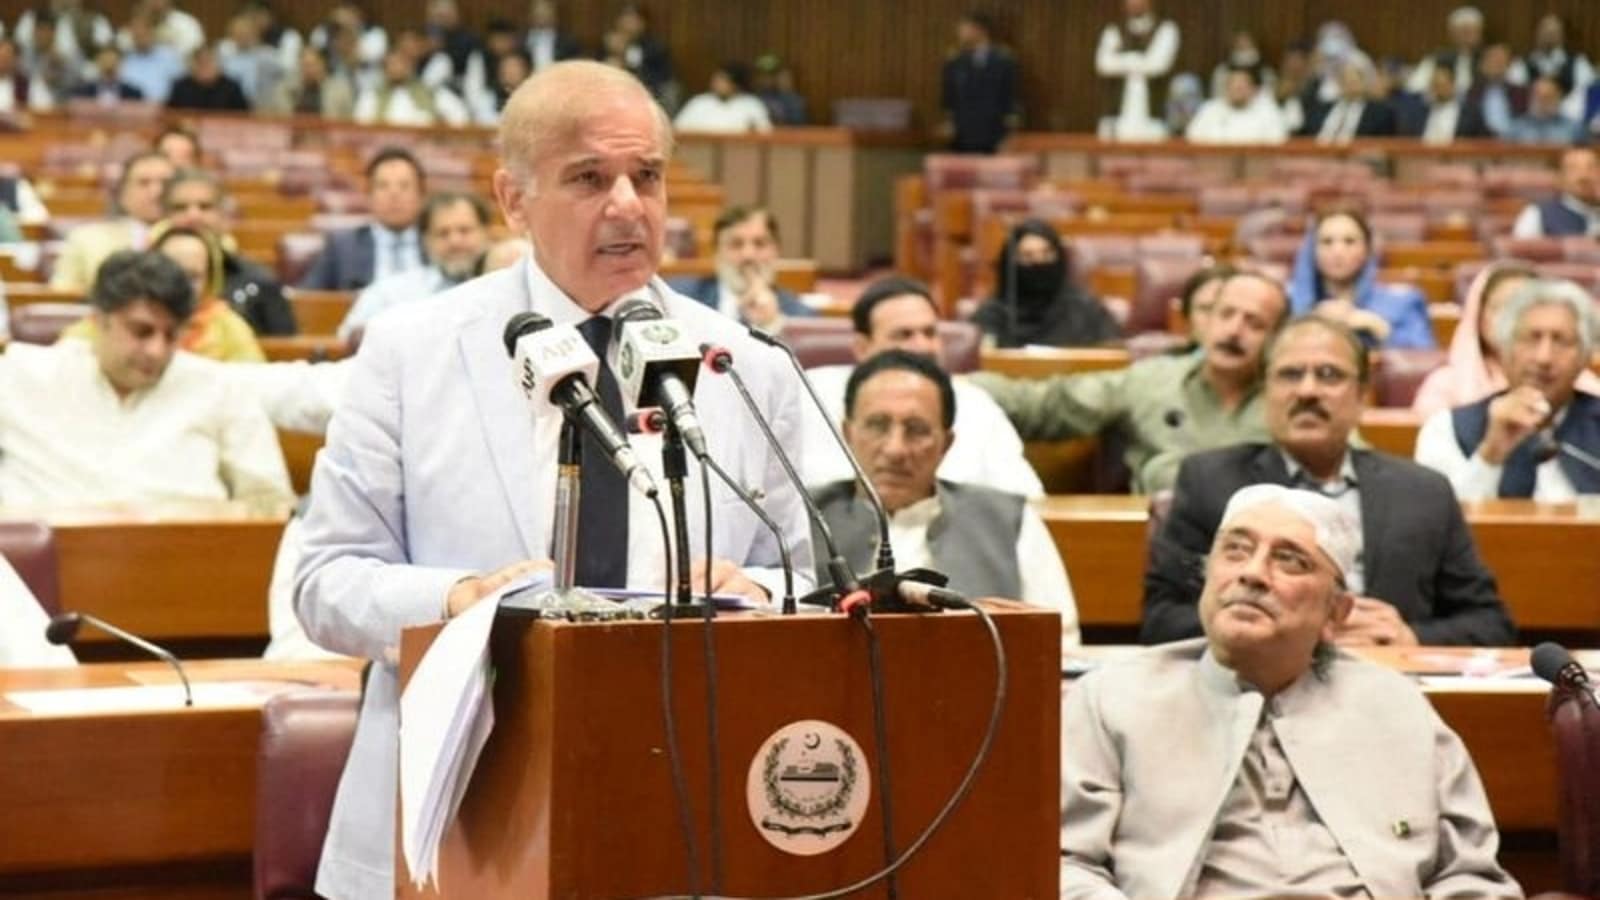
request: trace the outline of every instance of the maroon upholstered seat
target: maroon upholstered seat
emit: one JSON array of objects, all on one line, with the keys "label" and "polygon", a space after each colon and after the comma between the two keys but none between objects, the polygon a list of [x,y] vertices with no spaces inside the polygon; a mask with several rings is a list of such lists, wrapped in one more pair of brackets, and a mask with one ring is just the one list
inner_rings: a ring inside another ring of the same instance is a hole
[{"label": "maroon upholstered seat", "polygon": [[1556,262],[1566,258],[1562,239],[1551,237],[1523,238],[1501,237],[1491,240],[1492,254],[1495,259],[1518,259],[1536,263]]},{"label": "maroon upholstered seat", "polygon": [[66,328],[91,314],[93,308],[87,303],[41,302],[19,305],[11,311],[10,329],[12,338],[19,342],[37,344],[53,344]]},{"label": "maroon upholstered seat", "polygon": [[1600,896],[1600,709],[1591,693],[1558,684],[1551,692],[1547,713],[1556,749],[1559,796],[1558,843],[1563,890],[1582,896]]},{"label": "maroon upholstered seat", "polygon": [[31,521],[0,521],[0,553],[11,565],[48,615],[52,616],[59,612],[59,562],[52,529],[47,524]]},{"label": "maroon upholstered seat", "polygon": [[1191,256],[1147,256],[1139,260],[1136,269],[1136,291],[1129,320],[1125,328],[1128,334],[1167,330],[1172,300],[1180,296],[1185,282],[1208,263],[1204,257],[1197,253]]},{"label": "maroon upholstered seat", "polygon": [[258,757],[254,866],[255,896],[259,900],[284,900],[314,897],[315,876],[338,782],[352,743],[359,707],[359,695],[354,692],[295,692],[275,697],[264,706]]},{"label": "maroon upholstered seat", "polygon": [[1420,387],[1427,375],[1444,364],[1447,359],[1447,351],[1440,349],[1409,349],[1386,349],[1382,351],[1374,373],[1377,405],[1381,407],[1407,408],[1411,406]]}]

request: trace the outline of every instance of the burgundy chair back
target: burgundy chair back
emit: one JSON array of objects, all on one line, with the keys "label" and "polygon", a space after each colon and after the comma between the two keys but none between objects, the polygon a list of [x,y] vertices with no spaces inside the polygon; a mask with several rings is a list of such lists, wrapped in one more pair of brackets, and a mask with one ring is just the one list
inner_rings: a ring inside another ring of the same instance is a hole
[{"label": "burgundy chair back", "polygon": [[[811,317],[790,319],[785,323],[782,338],[794,351],[803,366],[808,369],[826,365],[853,365],[855,361],[853,342],[855,334],[851,320],[843,317]],[[942,346],[942,362],[947,371],[957,375],[978,369],[982,337],[981,328],[970,322],[941,321],[937,324]]]},{"label": "burgundy chair back", "polygon": [[86,303],[40,302],[19,305],[11,310],[10,330],[12,338],[18,342],[47,345],[55,343],[65,329],[92,313],[92,307]]},{"label": "burgundy chair back", "polygon": [[1379,407],[1407,408],[1411,406],[1422,383],[1431,372],[1445,364],[1448,352],[1443,349],[1406,349],[1382,349],[1373,371],[1376,402]]},{"label": "burgundy chair back", "polygon": [[1558,802],[1558,841],[1563,890],[1582,896],[1600,896],[1600,710],[1592,694],[1557,685],[1551,692],[1547,713],[1556,750],[1559,789]]},{"label": "burgundy chair back", "polygon": [[45,523],[32,521],[0,521],[0,553],[11,565],[48,615],[53,616],[60,612],[59,599],[59,561],[52,529]]},{"label": "burgundy chair back", "polygon": [[314,890],[317,869],[337,787],[353,739],[360,701],[357,692],[293,692],[270,699],[263,708],[263,728],[258,751],[256,833],[254,859],[255,897],[259,900],[286,900],[318,897]]}]

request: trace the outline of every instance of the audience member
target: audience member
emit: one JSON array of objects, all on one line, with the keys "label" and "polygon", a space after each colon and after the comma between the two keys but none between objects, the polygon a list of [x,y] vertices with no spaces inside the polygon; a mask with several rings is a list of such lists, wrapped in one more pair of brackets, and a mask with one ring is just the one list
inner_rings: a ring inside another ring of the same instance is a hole
[{"label": "audience member", "polygon": [[1581,115],[1589,85],[1595,81],[1595,70],[1588,57],[1581,52],[1575,53],[1566,48],[1564,23],[1558,14],[1549,13],[1540,18],[1535,29],[1535,43],[1533,49],[1512,63],[1508,75],[1512,84],[1527,85],[1540,78],[1551,78],[1559,85],[1564,101],[1564,112],[1570,117],[1577,119]]},{"label": "audience member", "polygon": [[723,212],[713,225],[716,273],[711,277],[670,281],[675,290],[744,323],[774,334],[781,333],[785,318],[814,316],[814,312],[800,298],[777,283],[776,264],[780,257],[779,225],[769,209],[737,206]]},{"label": "audience member", "polygon": [[1396,132],[1393,114],[1385,103],[1371,101],[1370,97],[1376,74],[1372,63],[1363,55],[1353,55],[1345,60],[1338,71],[1339,96],[1335,102],[1318,107],[1307,120],[1305,134],[1315,137],[1320,144],[1346,144],[1358,137],[1390,136]]},{"label": "audience member", "polygon": [[86,290],[94,283],[97,271],[102,262],[116,251],[145,246],[150,228],[161,218],[161,196],[167,181],[174,175],[174,166],[165,156],[155,151],[145,151],[126,161],[111,193],[112,217],[106,220],[79,225],[68,233],[51,275],[50,286],[62,290]]},{"label": "audience member", "polygon": [[55,98],[46,82],[29,76],[19,63],[17,45],[9,38],[0,37],[0,117],[11,117],[24,112],[48,111],[55,106]]},{"label": "audience member", "polygon": [[202,45],[191,55],[188,73],[174,83],[166,101],[166,108],[176,110],[215,111],[249,111],[250,104],[240,84],[222,72],[215,49]]},{"label": "audience member", "polygon": [[1310,67],[1312,78],[1304,95],[1308,114],[1315,108],[1336,102],[1342,94],[1342,73],[1347,62],[1356,61],[1371,65],[1371,59],[1356,43],[1353,33],[1343,21],[1329,19],[1318,27],[1311,51]]},{"label": "audience member", "polygon": [[81,82],[74,88],[72,96],[83,99],[92,99],[102,106],[114,106],[125,101],[139,101],[145,99],[143,91],[122,78],[122,53],[114,44],[107,43],[94,50],[94,71],[90,78]]},{"label": "audience member", "polygon": [[555,0],[533,0],[529,4],[528,20],[529,24],[524,44],[534,71],[538,71],[556,62],[577,58],[583,55],[582,47],[576,38],[562,28],[560,22],[559,8]]},{"label": "audience member", "polygon": [[993,23],[981,13],[969,13],[958,20],[956,27],[957,49],[943,64],[941,79],[941,136],[954,152],[993,153],[1008,132],[1019,126],[1020,114],[1017,61],[1010,51],[993,43]]},{"label": "audience member", "polygon": [[1423,645],[1469,644],[1503,646],[1516,643],[1515,631],[1498,596],[1495,581],[1478,556],[1459,505],[1443,477],[1400,457],[1352,447],[1349,440],[1360,416],[1369,375],[1367,350],[1355,333],[1335,320],[1311,316],[1292,321],[1272,341],[1266,352],[1266,416],[1271,439],[1193,454],[1180,468],[1169,514],[1152,544],[1147,567],[1141,640],[1150,643],[1193,637],[1202,631],[1196,601],[1201,595],[1199,561],[1216,540],[1228,498],[1247,485],[1262,483],[1305,487],[1333,499],[1357,525],[1345,581],[1355,600],[1350,616],[1330,634],[1340,644]]},{"label": "audience member", "polygon": [[203,230],[217,236],[222,248],[222,282],[220,294],[258,335],[292,335],[298,332],[293,311],[278,280],[263,267],[244,258],[231,248],[233,242],[228,235],[227,196],[221,180],[204,170],[188,169],[178,172],[167,184],[162,196],[163,217],[176,226]]},{"label": "audience member", "polygon": [[1243,66],[1229,69],[1223,94],[1203,103],[1183,133],[1189,142],[1207,144],[1278,144],[1287,140],[1288,134],[1284,112],[1257,83],[1257,69]]},{"label": "audience member", "polygon": [[1485,792],[1466,749],[1411,678],[1337,650],[1331,645],[1362,613],[1358,587],[1351,584],[1361,540],[1359,526],[1336,500],[1272,485],[1254,485],[1219,496],[1217,538],[1195,548],[1195,581],[1204,581],[1192,632],[1206,635],[1101,666],[1065,690],[1062,724],[1061,895],[1066,898],[1212,896],[1521,897],[1519,886],[1496,862],[1498,835]]},{"label": "audience member", "polygon": [[359,334],[373,318],[394,307],[433,296],[481,274],[484,256],[488,248],[491,214],[488,205],[476,194],[448,192],[430,196],[417,222],[424,239],[428,262],[423,266],[403,271],[374,282],[360,293],[336,332],[341,339],[349,339]]},{"label": "audience member", "polygon": [[1471,88],[1476,74],[1483,41],[1484,16],[1477,8],[1463,5],[1453,10],[1446,19],[1449,47],[1423,58],[1413,70],[1406,87],[1415,94],[1427,93],[1436,69],[1442,69],[1453,75],[1457,92],[1464,94]]},{"label": "audience member", "polygon": [[286,26],[279,21],[271,0],[244,0],[240,7],[254,18],[262,43],[277,52],[277,67],[281,73],[294,69],[300,51],[306,44],[300,33],[292,27]]},{"label": "audience member", "polygon": [[469,121],[470,114],[464,102],[445,86],[430,87],[418,77],[414,58],[405,47],[397,45],[386,53],[383,60],[382,81],[359,90],[353,113],[354,120],[361,123],[376,124],[425,126],[438,124],[463,125]]},{"label": "audience member", "polygon": [[1492,322],[1505,353],[1508,388],[1472,404],[1433,414],[1419,432],[1415,454],[1418,462],[1447,476],[1459,500],[1479,500],[1497,497],[1529,497],[1541,501],[1569,501],[1579,494],[1600,494],[1600,397],[1578,390],[1580,375],[1586,372],[1596,340],[1596,304],[1590,295],[1571,281],[1527,280],[1520,286]]},{"label": "audience member", "polygon": [[16,225],[41,225],[49,222],[51,218],[49,211],[28,179],[18,174],[8,174],[0,173],[0,208],[8,211]]},{"label": "audience member", "polygon": [[676,109],[679,97],[669,50],[663,42],[649,31],[649,20],[643,4],[636,2],[627,2],[621,8],[615,19],[613,29],[619,36],[622,46],[621,54],[623,67],[634,74],[669,112]]},{"label": "audience member", "polygon": [[982,328],[987,341],[1000,348],[1012,348],[1036,345],[1064,347],[1091,346],[1121,339],[1123,330],[1099,300],[1083,291],[1073,276],[1067,251],[1054,227],[1042,220],[1028,219],[1013,228],[995,264],[995,293],[974,315],[972,320]]},{"label": "audience member", "polygon": [[[1033,498],[1044,494],[1039,478],[1024,456],[1022,442],[996,403],[967,376],[954,377],[955,440],[942,459],[936,475],[946,481],[981,486]],[[917,353],[939,362],[942,350],[938,310],[926,285],[894,275],[869,283],[851,310],[855,334],[852,349],[857,365],[891,348]],[[817,485],[854,477],[849,461],[835,443],[827,421],[843,422],[847,384],[855,365],[827,365],[808,369],[808,375],[826,408],[826,421],[811,403],[803,405],[801,434],[805,443],[797,463],[806,484]]]},{"label": "audience member", "polygon": [[1510,130],[1512,122],[1526,111],[1528,95],[1526,87],[1511,83],[1507,75],[1511,61],[1511,49],[1501,42],[1487,46],[1480,59],[1479,74],[1465,100],[1467,105],[1478,110],[1489,130],[1496,136],[1505,136]]},{"label": "audience member", "polygon": [[45,634],[49,619],[40,603],[4,555],[0,555],[0,620],[6,624],[0,631],[0,669],[73,666],[77,661],[68,647],[54,645],[47,640]]},{"label": "audience member", "polygon": [[1584,142],[1585,131],[1578,121],[1563,114],[1560,86],[1553,78],[1539,77],[1530,86],[1527,112],[1513,121],[1505,137],[1513,143],[1555,145],[1570,145]]},{"label": "audience member", "polygon": [[114,44],[115,32],[106,16],[94,10],[84,8],[83,0],[51,0],[48,6],[25,10],[17,21],[14,36],[30,60],[52,49],[65,59],[81,67],[90,61],[96,48]]},{"label": "audience member", "polygon": [[1451,339],[1447,364],[1429,373],[1414,397],[1412,411],[1424,419],[1438,411],[1468,404],[1505,388],[1506,380],[1500,361],[1501,350],[1492,323],[1511,295],[1527,280],[1536,277],[1534,270],[1526,264],[1515,261],[1490,263],[1475,276],[1464,297],[1458,324]]},{"label": "audience member", "polygon": [[354,89],[350,81],[343,75],[330,74],[327,61],[322,52],[312,47],[305,47],[300,51],[295,75],[279,82],[264,105],[264,111],[276,115],[314,115],[333,120],[346,120],[353,117],[355,104]]},{"label": "audience member", "polygon": [[266,105],[275,92],[287,69],[279,50],[264,41],[262,18],[258,9],[244,8],[229,19],[228,37],[217,45],[217,53],[222,72],[237,84],[251,107],[259,109]]},{"label": "audience member", "polygon": [[708,91],[691,98],[678,113],[674,121],[675,129],[681,132],[744,133],[771,131],[772,127],[765,104],[748,92],[747,68],[741,63],[724,63],[712,73]]},{"label": "audience member", "polygon": [[71,97],[91,66],[88,60],[70,55],[58,46],[56,17],[44,10],[35,21],[33,31],[35,42],[31,45],[22,38],[23,32],[20,26],[14,34],[21,56],[21,65],[32,80],[42,85],[55,106],[62,105]]},{"label": "audience member", "polygon": [[169,45],[159,42],[150,19],[145,14],[135,14],[127,26],[120,72],[121,79],[137,88],[144,100],[159,104],[165,102],[173,84],[185,74],[184,56]]},{"label": "audience member", "polygon": [[459,6],[456,0],[429,0],[426,9],[425,31],[433,47],[448,59],[450,67],[450,84],[453,89],[460,90],[469,62],[484,50],[483,42],[473,30],[462,25]]},{"label": "audience member", "polygon": [[1411,93],[1405,86],[1408,70],[1405,63],[1397,58],[1390,57],[1382,60],[1376,67],[1369,89],[1369,101],[1383,105],[1388,109],[1395,128],[1394,135],[1405,135],[1409,132],[1419,132],[1426,122],[1430,99],[1424,94]]},{"label": "audience member", "polygon": [[[332,4],[327,19],[312,30],[309,39],[310,46],[330,53],[339,52],[342,62],[360,68],[377,66],[383,59],[389,48],[388,35],[380,25],[368,23],[360,3],[355,0],[340,0]],[[341,39],[349,41],[349,55],[335,46]],[[355,80],[353,74],[346,72],[347,76]],[[337,71],[339,67],[329,66]]]},{"label": "audience member", "polygon": [[1231,74],[1237,69],[1246,69],[1250,71],[1253,80],[1263,91],[1269,93],[1276,81],[1276,74],[1266,62],[1252,33],[1244,28],[1233,32],[1227,55],[1212,68],[1207,91],[1211,97],[1223,97],[1227,92],[1227,83]]},{"label": "audience member", "polygon": [[300,287],[316,290],[358,290],[377,280],[420,266],[424,263],[416,221],[422,206],[426,187],[423,169],[414,156],[404,149],[388,146],[370,160],[365,170],[372,223],[328,234],[326,245],[300,283]]},{"label": "audience member", "polygon": [[[179,341],[179,349],[203,357],[223,362],[265,362],[265,356],[249,325],[220,295],[222,287],[222,250],[213,232],[163,223],[153,230],[151,249],[161,253],[178,265],[190,282],[195,302],[193,311],[185,323]],[[66,329],[61,339],[98,340],[98,320],[91,316]]]},{"label": "audience member", "polygon": [[[369,62],[364,58],[361,32],[352,27],[338,26],[332,32],[329,45],[324,51],[328,69],[331,74],[342,79],[351,86],[352,92],[372,87],[380,83],[382,79],[381,66],[382,56],[375,62]],[[387,36],[382,42],[387,48]]]},{"label": "audience member", "polygon": [[198,169],[203,163],[203,151],[197,134],[186,126],[174,124],[163,128],[151,143],[151,148],[169,160],[176,169]]},{"label": "audience member", "polygon": [[1273,100],[1279,109],[1286,130],[1291,134],[1302,134],[1307,118],[1307,110],[1315,107],[1317,103],[1315,96],[1316,86],[1311,80],[1310,50],[1304,43],[1295,42],[1286,47],[1280,60],[1275,85],[1269,90]]},{"label": "audience member", "polygon": [[1421,138],[1423,143],[1431,145],[1447,145],[1458,139],[1481,139],[1494,137],[1484,119],[1480,108],[1462,101],[1458,95],[1455,78],[1448,69],[1436,68],[1430,82],[1428,101],[1423,118],[1402,124],[1398,131],[1401,135]]},{"label": "audience member", "polygon": [[179,337],[194,308],[194,293],[183,270],[159,252],[122,251],[112,255],[100,269],[89,295],[97,327],[93,340],[66,340],[49,347],[12,343],[0,357],[0,504],[33,507],[229,498],[273,505],[287,503],[292,495],[282,455],[267,415],[225,372],[225,365],[178,350]]},{"label": "audience member", "polygon": [[1370,344],[1398,348],[1432,348],[1436,344],[1425,298],[1415,286],[1379,283],[1378,278],[1378,258],[1370,225],[1362,215],[1352,210],[1336,209],[1316,215],[1296,257],[1289,287],[1292,310],[1296,315],[1315,310],[1319,315],[1338,320],[1362,335]]},{"label": "audience member", "polygon": [[763,54],[755,63],[754,87],[756,95],[767,107],[770,119],[776,126],[803,126],[809,123],[806,98],[795,89],[793,70],[774,54]]},{"label": "audience member", "polygon": [[[140,13],[148,20],[157,43],[171,48],[179,58],[187,58],[206,43],[203,27],[194,16],[177,8],[173,0],[141,0]],[[131,42],[131,29],[127,37]]]},{"label": "audience member", "polygon": [[[949,576],[949,588],[969,597],[1013,598],[1061,613],[1062,647],[1079,645],[1077,614],[1068,575],[1046,525],[1023,496],[935,477],[944,457],[955,440],[954,423],[959,408],[951,377],[928,355],[892,348],[870,357],[854,369],[846,385],[843,434],[890,516],[889,537],[897,567],[930,568]],[[816,488],[815,499],[837,546],[855,572],[871,571],[880,538],[877,516],[853,477]],[[817,584],[830,582],[824,553],[817,552]],[[826,547],[814,526],[813,547]]]},{"label": "audience member", "polygon": [[1288,300],[1280,283],[1257,273],[1240,273],[1224,283],[1208,320],[1203,353],[1142,359],[1122,369],[1031,379],[1013,379],[989,373],[975,373],[970,379],[991,393],[1025,441],[1052,440],[1114,433],[1126,441],[1125,459],[1135,493],[1149,493],[1169,487],[1184,456],[1196,450],[1258,439],[1265,435],[1260,379],[1261,348],[1288,316]]},{"label": "audience member", "polygon": [[532,74],[532,64],[525,52],[518,48],[494,58],[493,87],[477,91],[472,102],[475,106],[473,113],[476,124],[490,126],[497,124],[502,110],[516,88]]},{"label": "audience member", "polygon": [[1531,203],[1520,212],[1513,225],[1512,236],[1518,238],[1581,236],[1600,236],[1600,154],[1590,148],[1573,148],[1563,152],[1559,160],[1560,192],[1556,197]]},{"label": "audience member", "polygon": [[1223,286],[1228,280],[1239,274],[1240,270],[1227,263],[1209,265],[1197,271],[1185,281],[1179,297],[1181,314],[1187,326],[1188,342],[1178,352],[1204,354],[1204,342],[1208,333],[1210,316]]},{"label": "audience member", "polygon": [[1164,107],[1164,86],[1176,60],[1180,39],[1178,25],[1170,19],[1161,19],[1154,10],[1152,0],[1123,0],[1124,18],[1107,25],[1101,32],[1095,55],[1095,73],[1102,79],[1104,99],[1097,132],[1102,138],[1117,140],[1149,140],[1165,136],[1165,127],[1152,113]]}]

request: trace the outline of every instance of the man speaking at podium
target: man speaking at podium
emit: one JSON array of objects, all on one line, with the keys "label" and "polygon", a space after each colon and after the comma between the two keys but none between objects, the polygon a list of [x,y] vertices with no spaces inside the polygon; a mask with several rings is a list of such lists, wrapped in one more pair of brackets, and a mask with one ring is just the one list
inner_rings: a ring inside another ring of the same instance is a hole
[{"label": "man speaking at podium", "polygon": [[[624,301],[641,297],[684,326],[694,340],[728,347],[758,404],[785,446],[799,446],[799,386],[776,351],[755,342],[731,320],[667,288],[655,275],[663,236],[672,135],[665,115],[631,74],[591,62],[565,62],[547,68],[521,85],[505,107],[500,133],[502,166],[494,176],[495,194],[508,221],[531,238],[532,254],[522,262],[376,319],[367,332],[315,472],[296,589],[296,611],[314,641],[331,650],[372,659],[357,733],[336,800],[319,870],[317,891],[335,899],[393,897],[398,698],[396,659],[401,631],[454,616],[524,572],[550,565],[559,415],[534,416],[517,385],[502,337],[509,318],[531,310],[560,327],[575,326],[604,362],[592,388],[615,420],[623,417],[611,316]],[[578,527],[577,582],[581,587],[661,587],[665,549],[654,510],[586,440]],[[760,501],[787,537],[800,590],[809,587],[812,563],[805,510],[728,379],[707,374],[693,390],[711,456]],[[696,590],[709,564],[713,589],[765,602],[781,585],[778,548],[769,531],[719,483],[712,489],[713,557],[707,561],[697,470],[686,487]],[[659,479],[660,438],[633,437],[633,448]]]}]

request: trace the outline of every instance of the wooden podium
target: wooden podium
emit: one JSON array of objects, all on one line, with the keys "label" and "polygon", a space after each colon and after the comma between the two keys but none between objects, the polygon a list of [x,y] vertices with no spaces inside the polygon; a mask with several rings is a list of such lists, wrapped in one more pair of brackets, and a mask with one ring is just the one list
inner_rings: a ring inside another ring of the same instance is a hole
[{"label": "wooden podium", "polygon": [[[492,637],[496,725],[439,854],[439,890],[414,891],[401,857],[396,875],[401,897],[637,898],[688,894],[690,883],[664,735],[660,680],[663,628],[659,622],[557,624],[501,615]],[[739,613],[715,622],[723,895],[752,897],[796,895],[842,887],[879,870],[885,863],[880,801],[882,772],[874,737],[867,640],[862,625],[836,614],[787,617]],[[1046,611],[994,610],[1008,660],[1007,696],[993,748],[966,797],[936,834],[898,873],[900,896],[911,898],[1055,898],[1058,894],[1060,659],[1059,617]],[[875,616],[881,646],[893,793],[894,842],[897,853],[913,843],[956,788],[982,739],[991,708],[996,672],[988,633],[972,613]],[[795,855],[771,845],[754,824],[746,792],[753,759],[769,751],[768,738],[789,723],[815,718],[847,731],[865,753],[871,799],[856,828],[842,844],[816,856]],[[700,889],[708,892],[710,832],[704,626],[697,620],[672,625],[676,727],[701,858]],[[408,630],[402,641],[402,678],[407,680],[440,626]],[[884,897],[882,884],[853,896]]]}]

